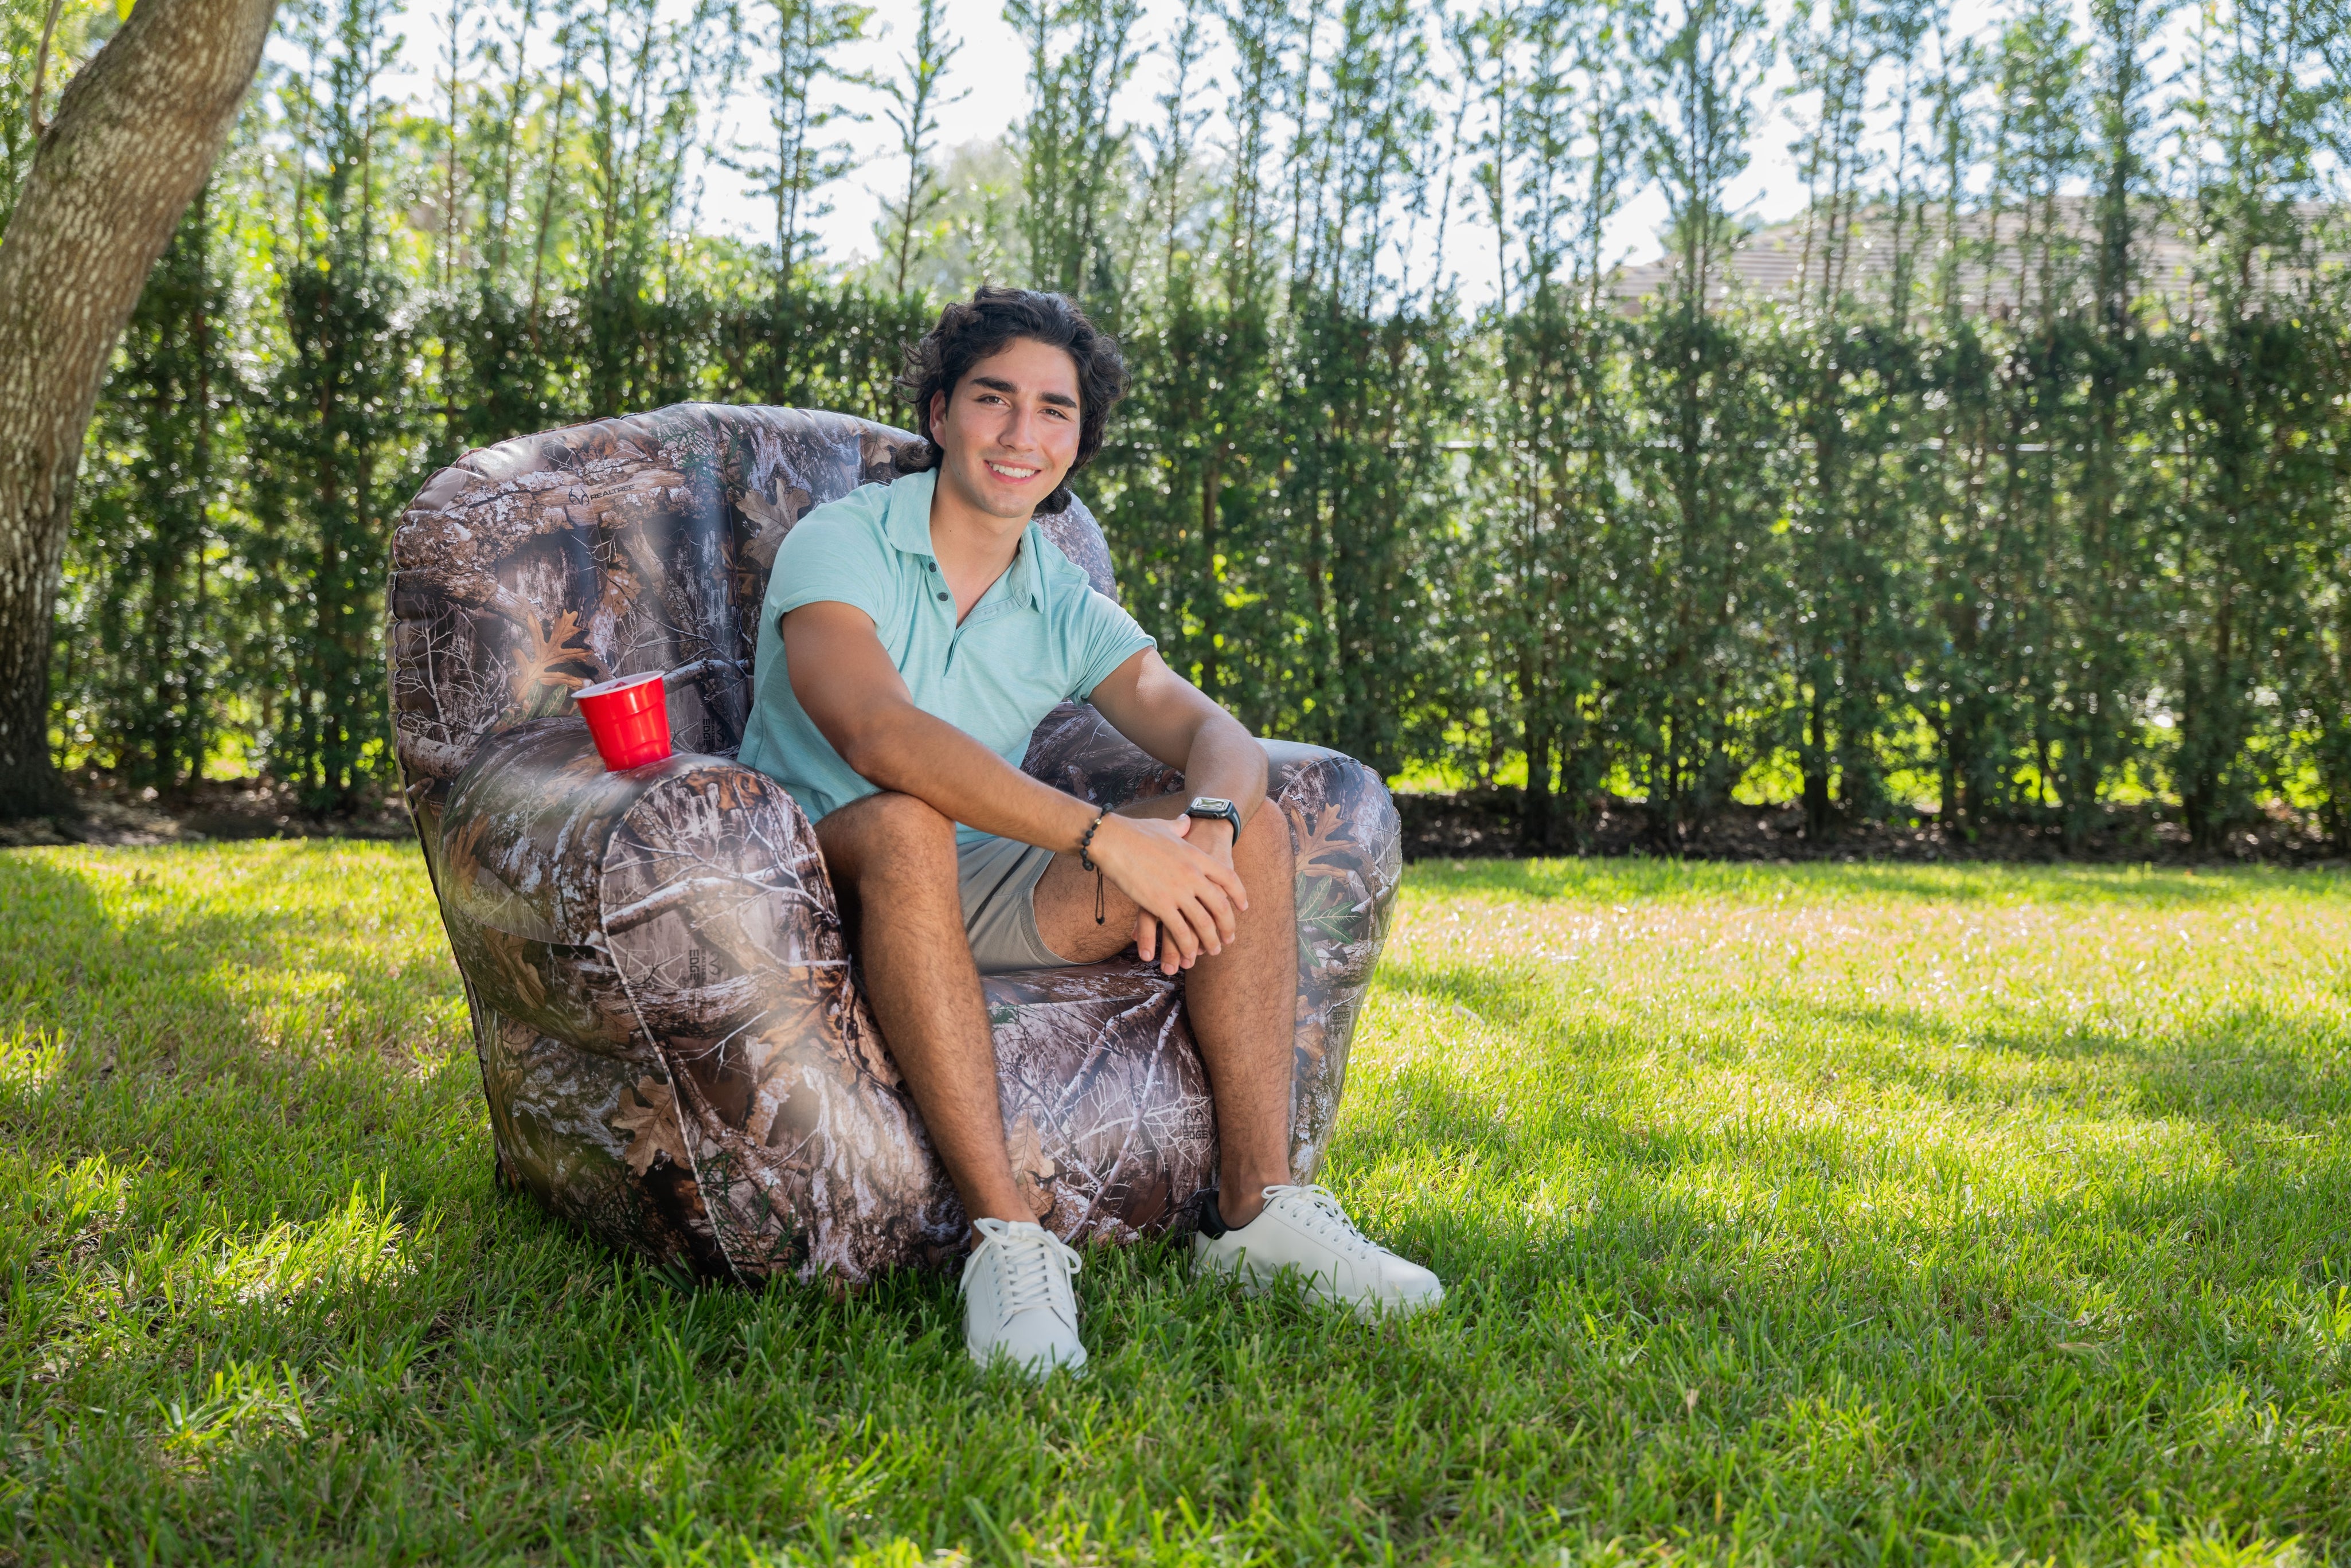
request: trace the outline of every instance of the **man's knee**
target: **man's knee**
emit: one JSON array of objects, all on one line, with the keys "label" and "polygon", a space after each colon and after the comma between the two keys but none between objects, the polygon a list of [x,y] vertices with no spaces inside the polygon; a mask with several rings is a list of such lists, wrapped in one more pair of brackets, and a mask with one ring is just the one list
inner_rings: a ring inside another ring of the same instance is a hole
[{"label": "man's knee", "polygon": [[929,875],[944,872],[952,882],[956,855],[955,823],[918,797],[883,790],[852,803],[828,815],[820,828],[820,838],[835,857],[851,862],[859,881],[910,873]]},{"label": "man's knee", "polygon": [[892,834],[914,840],[928,837],[952,841],[954,825],[951,820],[924,800],[909,794],[881,790],[854,804],[853,809],[861,810],[870,823],[876,824]]},{"label": "man's knee", "polygon": [[1270,799],[1259,809],[1242,831],[1235,845],[1235,862],[1255,864],[1286,864],[1292,860],[1293,851],[1287,813]]}]

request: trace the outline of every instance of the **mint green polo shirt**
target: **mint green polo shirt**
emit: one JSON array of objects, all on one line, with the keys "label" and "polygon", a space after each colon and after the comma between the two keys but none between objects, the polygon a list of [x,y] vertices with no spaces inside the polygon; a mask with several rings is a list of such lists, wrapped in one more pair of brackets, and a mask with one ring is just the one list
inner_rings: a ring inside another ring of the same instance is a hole
[{"label": "mint green polo shirt", "polygon": [[[936,478],[935,471],[865,486],[813,510],[790,529],[778,550],[760,612],[753,675],[753,702],[738,760],[782,782],[812,821],[878,789],[847,765],[810,719],[792,692],[778,621],[789,612],[820,600],[845,603],[864,612],[919,709],[959,727],[1018,768],[1037,725],[1061,702],[1089,697],[1099,683],[1154,640],[1031,523],[1024,530],[1013,562],[957,626],[954,602],[931,547],[930,513]],[[988,836],[959,824],[958,841],[967,843]]]}]

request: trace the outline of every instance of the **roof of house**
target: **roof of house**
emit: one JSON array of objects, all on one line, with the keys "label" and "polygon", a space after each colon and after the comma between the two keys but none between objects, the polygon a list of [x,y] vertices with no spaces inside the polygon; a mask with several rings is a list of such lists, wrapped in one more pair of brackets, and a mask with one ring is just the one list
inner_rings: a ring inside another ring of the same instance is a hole
[{"label": "roof of house", "polygon": [[[1962,211],[1948,234],[1941,206],[1910,209],[1898,232],[1917,286],[1932,293],[1948,250],[1954,254],[1956,286],[1970,310],[1995,316],[2037,308],[2052,294],[2082,300],[2095,282],[2098,211],[2094,198],[2063,195],[2028,206],[1979,207]],[[1899,252],[1895,210],[1883,205],[1865,209],[1847,224],[1845,245],[1834,247],[1818,213],[1752,230],[1739,242],[1707,289],[1710,307],[1768,301],[1787,304],[1833,292],[1884,298]],[[2203,290],[2198,266],[2201,246],[2175,213],[2149,204],[2131,248],[2137,296],[2171,314]],[[1651,260],[1622,267],[1610,278],[1610,292],[1628,315],[1671,289],[1679,258],[1669,251]],[[2272,287],[2309,276],[2309,265],[2264,256],[2258,260]],[[2341,214],[2325,204],[2304,203],[2294,209],[2306,230]],[[2320,253],[2320,267],[2339,270],[2350,257],[2339,244]]]}]

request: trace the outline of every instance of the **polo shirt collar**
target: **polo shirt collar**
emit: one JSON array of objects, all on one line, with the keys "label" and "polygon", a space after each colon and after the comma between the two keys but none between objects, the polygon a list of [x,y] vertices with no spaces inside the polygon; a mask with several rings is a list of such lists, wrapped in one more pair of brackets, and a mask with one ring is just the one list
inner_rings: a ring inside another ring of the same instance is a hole
[{"label": "polo shirt collar", "polygon": [[930,514],[937,479],[935,469],[900,477],[889,485],[885,531],[892,545],[901,551],[926,558],[934,557],[930,528]]},{"label": "polo shirt collar", "polygon": [[[938,478],[935,469],[899,477],[890,485],[884,531],[892,545],[898,550],[927,559],[935,559],[930,531],[930,513]],[[1008,595],[1035,610],[1042,610],[1043,572],[1040,556],[1044,540],[1041,530],[1033,520],[1025,528],[1016,557],[1002,584]]]},{"label": "polo shirt collar", "polygon": [[1025,601],[1031,610],[1042,610],[1042,573],[1039,557],[1044,536],[1033,520],[1025,528],[1016,558],[1007,573],[1007,589],[1012,598]]}]

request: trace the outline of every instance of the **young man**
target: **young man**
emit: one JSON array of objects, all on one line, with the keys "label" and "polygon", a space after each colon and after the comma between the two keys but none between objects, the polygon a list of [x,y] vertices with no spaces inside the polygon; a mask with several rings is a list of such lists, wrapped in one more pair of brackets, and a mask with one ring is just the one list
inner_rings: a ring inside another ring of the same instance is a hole
[{"label": "young man", "polygon": [[[1367,1311],[1418,1309],[1442,1299],[1436,1276],[1364,1239],[1324,1192],[1290,1185],[1288,1161],[1296,954],[1290,833],[1279,810],[1265,810],[1266,756],[1238,721],[1163,664],[1147,634],[1042,535],[1032,516],[1067,506],[1066,479],[1095,454],[1125,377],[1116,347],[1061,296],[990,287],[950,307],[911,353],[906,381],[925,442],[905,476],[815,509],[787,536],[762,610],[752,715],[740,756],[787,785],[815,824],[876,1018],[977,1236],[963,1271],[967,1346],[977,1361],[1004,1354],[1032,1371],[1082,1364],[1070,1249],[1038,1225],[1014,1184],[979,973],[1099,962],[1132,944],[1170,975],[1186,969],[1186,1009],[1207,1071],[1219,1137],[1219,1182],[1194,1245],[1195,1264],[1255,1281],[1294,1269],[1315,1295]],[[1053,706],[1088,699],[1124,737],[1186,776],[1185,792],[1105,813],[1019,771],[1030,734]]]}]

